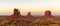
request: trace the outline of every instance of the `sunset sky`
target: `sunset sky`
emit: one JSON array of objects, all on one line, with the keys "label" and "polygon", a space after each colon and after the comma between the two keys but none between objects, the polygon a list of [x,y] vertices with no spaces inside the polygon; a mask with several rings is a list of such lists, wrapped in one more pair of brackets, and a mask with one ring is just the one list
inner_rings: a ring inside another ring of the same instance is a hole
[{"label": "sunset sky", "polygon": [[35,14],[39,15],[43,15],[46,10],[50,10],[52,13],[52,15],[60,15],[60,0],[0,0],[0,15],[11,15],[13,13],[13,9],[16,8],[20,10],[22,15],[24,14],[24,15],[28,13],[29,11],[33,14],[31,15]]}]

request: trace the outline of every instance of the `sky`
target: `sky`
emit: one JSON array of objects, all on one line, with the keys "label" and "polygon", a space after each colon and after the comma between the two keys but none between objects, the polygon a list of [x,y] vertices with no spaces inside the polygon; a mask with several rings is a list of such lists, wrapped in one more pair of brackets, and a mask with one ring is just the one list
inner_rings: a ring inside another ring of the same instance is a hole
[{"label": "sky", "polygon": [[13,9],[15,8],[19,9],[22,15],[26,15],[29,11],[33,14],[31,15],[44,15],[44,13],[46,10],[50,10],[52,13],[52,15],[60,15],[60,0],[0,0],[0,15],[9,15],[13,14]]}]

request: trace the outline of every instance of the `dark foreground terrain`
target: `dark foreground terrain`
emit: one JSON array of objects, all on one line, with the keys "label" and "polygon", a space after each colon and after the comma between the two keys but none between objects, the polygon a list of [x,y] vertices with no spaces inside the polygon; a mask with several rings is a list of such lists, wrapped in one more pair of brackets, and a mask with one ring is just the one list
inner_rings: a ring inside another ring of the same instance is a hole
[{"label": "dark foreground terrain", "polygon": [[[42,17],[37,17],[35,16],[35,17],[20,17],[20,18],[12,18],[9,16],[8,17],[5,16],[1,16],[2,18],[0,19],[0,26],[60,26],[60,18],[59,17],[44,17],[42,16]],[[9,17],[9,18],[8,17]]]}]

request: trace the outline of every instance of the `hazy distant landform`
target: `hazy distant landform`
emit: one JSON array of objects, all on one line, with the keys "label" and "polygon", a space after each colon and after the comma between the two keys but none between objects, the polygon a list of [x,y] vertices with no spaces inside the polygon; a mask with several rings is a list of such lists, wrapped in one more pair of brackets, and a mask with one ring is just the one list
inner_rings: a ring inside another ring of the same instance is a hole
[{"label": "hazy distant landform", "polygon": [[0,26],[60,26],[60,17],[56,16],[58,17],[54,16],[52,16],[51,13],[51,11],[47,10],[44,12],[44,16],[32,16],[30,12],[27,12],[29,13],[25,16],[23,16],[21,15],[19,10],[15,8],[14,7],[14,11],[12,15],[8,16],[1,16],[0,21]]}]

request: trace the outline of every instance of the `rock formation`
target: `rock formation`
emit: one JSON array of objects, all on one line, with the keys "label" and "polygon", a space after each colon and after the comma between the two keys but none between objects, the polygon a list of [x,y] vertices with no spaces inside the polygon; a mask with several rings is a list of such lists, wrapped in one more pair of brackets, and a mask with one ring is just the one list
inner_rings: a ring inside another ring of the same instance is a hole
[{"label": "rock formation", "polygon": [[27,15],[29,17],[31,17],[31,13],[29,11]]},{"label": "rock formation", "polygon": [[14,8],[13,18],[14,16],[14,18],[18,18],[21,17],[20,11],[18,9]]},{"label": "rock formation", "polygon": [[51,11],[47,10],[46,12],[45,10],[45,15],[46,17],[50,17],[51,15]]},{"label": "rock formation", "polygon": [[13,15],[20,15],[20,11],[19,13],[18,9],[14,8],[14,12]]},{"label": "rock formation", "polygon": [[31,12],[28,12],[25,18],[31,20],[32,20],[33,16],[32,17]]}]

